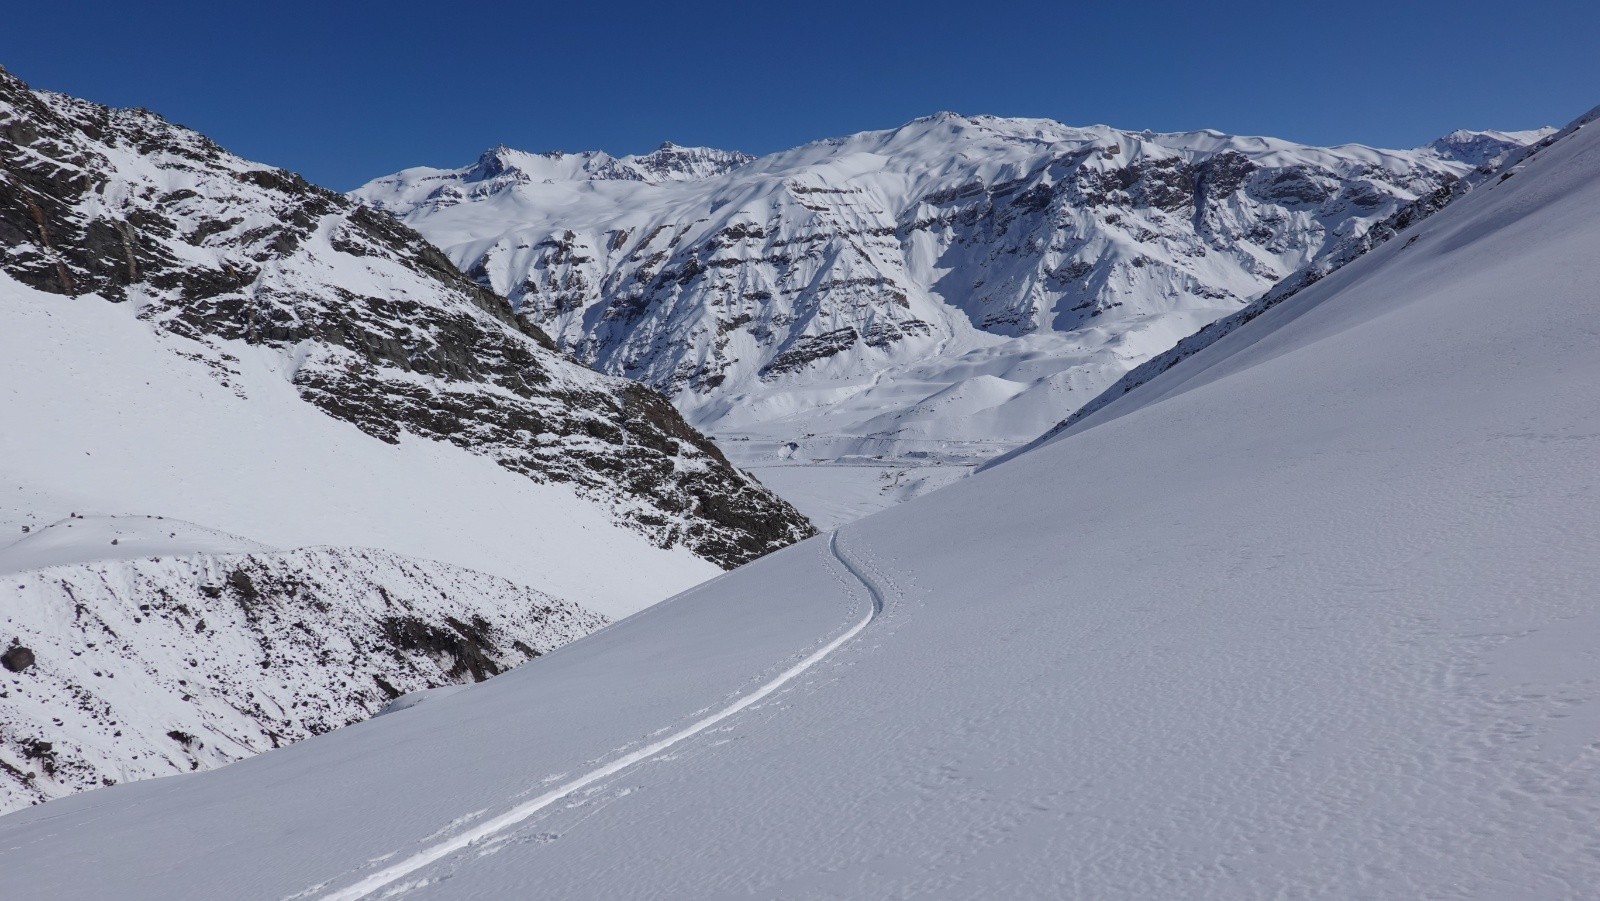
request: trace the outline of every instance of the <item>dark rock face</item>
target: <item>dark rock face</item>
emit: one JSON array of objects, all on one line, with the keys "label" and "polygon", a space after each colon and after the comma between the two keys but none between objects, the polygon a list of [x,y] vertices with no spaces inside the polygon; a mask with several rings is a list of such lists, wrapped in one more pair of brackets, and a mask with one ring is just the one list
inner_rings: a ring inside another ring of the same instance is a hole
[{"label": "dark rock face", "polygon": [[1316,205],[1333,196],[1337,191],[1312,175],[1299,169],[1285,169],[1271,170],[1249,186],[1250,195],[1263,202],[1274,202],[1289,207]]},{"label": "dark rock face", "polygon": [[[382,440],[397,443],[402,432],[455,444],[534,480],[567,482],[664,547],[681,545],[725,567],[738,565],[813,533],[805,518],[732,466],[649,389],[591,372],[555,351],[549,338],[500,297],[461,274],[443,254],[402,223],[289,173],[240,160],[204,137],[143,110],[117,110],[52,93],[36,92],[0,69],[0,243],[6,251],[0,269],[41,291],[139,303],[139,315],[154,327],[208,347],[205,363],[225,386],[235,358],[225,348],[233,341],[274,348],[295,359],[292,380],[306,401]],[[683,162],[668,151],[658,160],[664,168]]]},{"label": "dark rock face", "polygon": [[449,616],[443,626],[435,625],[415,617],[389,617],[382,622],[382,632],[388,645],[401,651],[416,651],[453,660],[452,668],[445,673],[451,680],[461,680],[470,677],[472,681],[480,682],[503,671],[492,655],[496,653],[489,624],[478,617],[468,623]]},{"label": "dark rock face", "polygon": [[769,376],[797,370],[815,361],[832,356],[854,345],[861,338],[856,328],[846,327],[818,335],[801,335],[796,338],[788,349],[780,353],[763,368],[763,376]]},{"label": "dark rock face", "polygon": [[35,664],[35,656],[33,651],[27,647],[18,645],[10,648],[0,655],[0,663],[6,670],[16,673],[22,672]]}]

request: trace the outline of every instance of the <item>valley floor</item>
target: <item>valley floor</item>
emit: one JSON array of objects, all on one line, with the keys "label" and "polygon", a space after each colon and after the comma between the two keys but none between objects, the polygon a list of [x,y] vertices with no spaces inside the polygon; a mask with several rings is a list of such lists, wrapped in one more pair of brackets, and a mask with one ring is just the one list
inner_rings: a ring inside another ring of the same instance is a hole
[{"label": "valley floor", "polygon": [[820,529],[835,528],[959,480],[970,474],[974,467],[971,463],[914,462],[865,460],[860,462],[799,462],[776,464],[753,464],[741,466],[767,487],[801,511]]}]

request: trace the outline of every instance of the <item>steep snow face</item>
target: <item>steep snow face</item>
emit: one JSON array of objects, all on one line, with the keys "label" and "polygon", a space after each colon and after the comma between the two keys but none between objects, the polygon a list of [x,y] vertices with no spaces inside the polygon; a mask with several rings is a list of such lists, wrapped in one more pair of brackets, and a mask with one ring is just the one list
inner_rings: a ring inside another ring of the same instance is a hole
[{"label": "steep snow face", "polygon": [[[435,248],[400,223],[288,173],[233,157],[202,136],[142,111],[115,110],[56,94],[34,91],[0,71],[0,124],[9,138],[0,148],[0,270],[37,291],[126,302],[146,328],[188,343],[179,351],[246,402],[266,389],[243,372],[249,347],[305,400],[383,442],[396,444],[404,434],[449,443],[535,481],[563,483],[662,548],[681,548],[724,566],[736,565],[810,533],[804,519],[734,467],[651,390],[592,372],[557,353],[543,332],[514,316],[506,300],[465,279]],[[655,154],[607,163],[637,174],[687,172],[720,160],[666,147]]]},{"label": "steep snow face", "polygon": [[[787,548],[479,686],[213,772],[94,791],[0,818],[0,863],[8,890],[28,897],[211,898],[783,897],[1392,898],[1583,898],[1600,880],[1600,688],[1594,677],[1600,626],[1592,588],[1600,579],[1600,416],[1594,298],[1600,262],[1600,129],[1588,124],[1191,355],[1051,441],[990,470],[841,529],[837,544],[853,568],[817,540]],[[866,580],[887,605],[855,638],[748,707],[629,767],[618,763],[751,698],[864,622],[873,599]]]},{"label": "steep snow face", "polygon": [[735,460],[762,467],[821,462],[899,468],[920,463],[969,464],[1030,440],[1148,357],[1243,304],[1329,248],[1534,136],[1527,134],[1463,133],[1414,151],[1389,151],[1350,145],[1327,149],[1213,132],[1166,134],[943,113],[892,129],[826,140],[745,163],[721,174],[684,181],[616,180],[604,154],[551,158],[500,150],[461,170],[409,170],[365,185],[352,195],[396,214],[428,236],[480,283],[505,294],[562,346],[603,371],[641,379],[669,394],[692,423],[714,434]]},{"label": "steep snow face", "polygon": [[8,645],[28,648],[34,663],[19,673],[0,673],[0,810],[9,810],[88,788],[213,767],[367,718],[404,693],[488,677],[601,627],[604,617],[498,577],[376,550],[320,548],[277,553],[165,555],[196,543],[218,547],[226,536],[179,521],[149,516],[71,518],[0,554],[37,563],[61,557],[61,549],[120,541],[121,552],[141,557],[49,566],[0,576],[0,633]]}]

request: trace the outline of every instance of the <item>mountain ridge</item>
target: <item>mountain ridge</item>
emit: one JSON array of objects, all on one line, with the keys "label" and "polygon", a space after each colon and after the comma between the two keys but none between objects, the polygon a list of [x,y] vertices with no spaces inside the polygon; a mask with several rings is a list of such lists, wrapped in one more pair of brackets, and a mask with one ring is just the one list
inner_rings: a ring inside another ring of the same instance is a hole
[{"label": "mountain ridge", "polygon": [[972,465],[1034,438],[1136,365],[1211,321],[1232,312],[1334,246],[1516,147],[1525,134],[1481,132],[1403,152],[1352,145],[1324,148],[1208,130],[1166,134],[942,112],[893,128],[815,141],[694,180],[655,184],[584,178],[474,182],[469,191],[454,188],[471,170],[414,169],[375,180],[350,195],[400,216],[439,244],[474,280],[512,298],[520,314],[548,330],[559,345],[596,368],[653,384],[740,462],[768,480],[793,473],[797,462],[930,471],[926,464]]}]

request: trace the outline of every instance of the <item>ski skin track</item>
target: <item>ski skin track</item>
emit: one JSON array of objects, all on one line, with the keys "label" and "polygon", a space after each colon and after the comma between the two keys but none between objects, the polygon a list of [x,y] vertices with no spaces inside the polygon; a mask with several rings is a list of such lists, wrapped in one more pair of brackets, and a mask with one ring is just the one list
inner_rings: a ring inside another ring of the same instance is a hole
[{"label": "ski skin track", "polygon": [[[549,806],[591,785],[661,753],[670,747],[696,735],[766,698],[853,639],[882,613],[886,602],[878,586],[838,548],[838,529],[829,535],[829,551],[868,592],[870,603],[866,615],[848,630],[756,690],[669,736],[616,759],[479,825],[420,851],[400,862],[370,875],[347,887],[320,896],[320,901],[352,901],[363,898],[429,865],[522,823]],[[315,893],[314,889],[291,897],[303,897]]]}]

